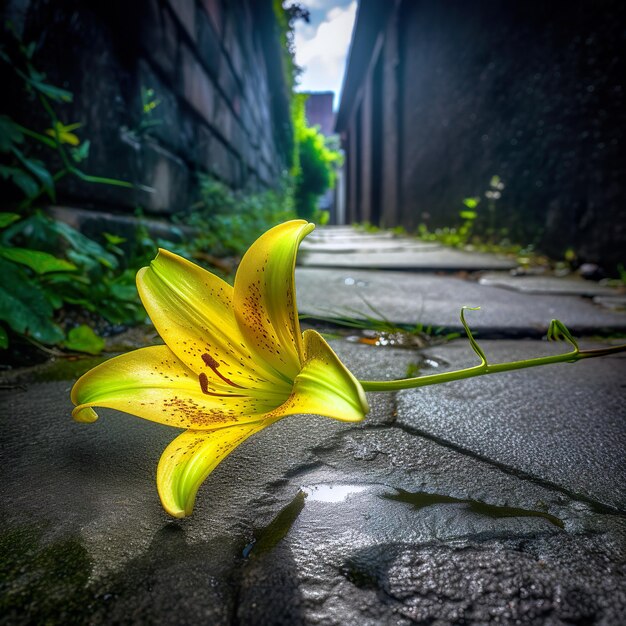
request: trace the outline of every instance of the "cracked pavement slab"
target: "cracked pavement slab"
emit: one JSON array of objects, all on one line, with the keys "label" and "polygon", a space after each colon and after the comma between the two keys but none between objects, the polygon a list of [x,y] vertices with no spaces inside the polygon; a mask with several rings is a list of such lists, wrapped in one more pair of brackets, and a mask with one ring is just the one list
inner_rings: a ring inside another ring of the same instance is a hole
[{"label": "cracked pavement slab", "polygon": [[620,292],[616,289],[590,280],[585,280],[581,278],[549,276],[540,275],[536,276],[530,275],[515,276],[505,272],[485,273],[479,279],[479,284],[511,289],[530,294],[575,295],[589,297],[610,297],[619,296]]},{"label": "cracked pavement slab", "polygon": [[343,229],[337,230],[333,227],[319,229],[313,232],[301,245],[298,262],[301,266],[312,267],[350,268],[389,270],[442,270],[446,271],[506,270],[516,268],[516,261],[506,257],[445,247],[439,243],[422,241],[414,237],[393,235],[385,232],[371,233]]},{"label": "cracked pavement slab", "polygon": [[593,304],[590,300],[573,295],[526,294],[509,289],[486,285],[457,277],[405,272],[382,272],[346,269],[320,269],[301,267],[296,270],[297,295],[300,313],[320,317],[382,317],[395,323],[463,331],[458,317],[462,306],[481,306],[481,310],[467,315],[469,326],[483,336],[522,337],[539,337],[546,332],[552,318],[561,319],[574,334],[594,334],[601,331],[626,332],[626,312],[612,310]]},{"label": "cracked pavement slab", "polygon": [[336,249],[331,249],[325,252],[318,252],[316,247],[304,252],[299,258],[299,265],[311,268],[332,268],[386,270],[470,271],[489,270],[507,270],[515,268],[517,264],[509,259],[481,253],[473,253],[434,246],[411,246],[407,245],[405,249],[397,249],[378,249],[371,245],[357,250],[343,251],[339,256]]},{"label": "cracked pavement slab", "polygon": [[[402,391],[397,395],[398,423],[503,466],[553,484],[585,498],[623,512],[626,508],[626,356],[619,354],[601,359],[584,361],[572,365],[562,364],[455,382],[445,385]],[[545,342],[500,340],[480,342],[491,362],[521,359],[557,353],[567,349],[564,345]],[[427,353],[435,359],[442,359],[458,368],[476,364],[477,358],[468,348],[467,343],[460,340],[448,345],[430,349]],[[596,348],[606,344],[581,342],[581,348]]]}]

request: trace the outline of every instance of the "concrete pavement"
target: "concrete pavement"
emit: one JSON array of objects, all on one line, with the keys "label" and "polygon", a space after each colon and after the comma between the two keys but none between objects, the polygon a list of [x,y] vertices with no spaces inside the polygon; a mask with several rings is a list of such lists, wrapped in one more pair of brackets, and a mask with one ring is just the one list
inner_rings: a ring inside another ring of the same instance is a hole
[{"label": "concrete pavement", "polygon": [[[217,468],[201,488],[193,517],[174,521],[161,510],[153,480],[158,458],[176,431],[113,411],[103,411],[100,421],[90,425],[72,423],[68,393],[74,379],[94,362],[54,363],[31,370],[3,374],[0,412],[2,573],[0,600],[1,624],[408,624],[423,623],[620,624],[626,611],[626,509],[624,447],[626,440],[626,359],[621,355],[569,365],[559,365],[390,394],[369,394],[372,411],[363,424],[346,424],[315,416],[291,416],[245,442]],[[594,305],[589,295],[536,293],[431,273],[352,270],[346,255],[365,254],[356,234],[346,229],[322,230],[327,250],[314,253],[344,259],[340,270],[302,267],[297,273],[299,306],[303,312],[364,306],[358,290],[392,321],[452,327],[462,304],[483,306],[468,318],[477,331],[502,337],[481,344],[491,360],[502,361],[567,349],[536,339],[554,316],[587,334],[586,348],[615,342],[593,336],[594,328],[624,332],[626,314]],[[369,345],[336,337],[330,343],[351,370],[361,379],[387,379],[466,366],[476,360],[464,337],[423,350]],[[366,240],[381,256],[392,239],[383,234]]]}]

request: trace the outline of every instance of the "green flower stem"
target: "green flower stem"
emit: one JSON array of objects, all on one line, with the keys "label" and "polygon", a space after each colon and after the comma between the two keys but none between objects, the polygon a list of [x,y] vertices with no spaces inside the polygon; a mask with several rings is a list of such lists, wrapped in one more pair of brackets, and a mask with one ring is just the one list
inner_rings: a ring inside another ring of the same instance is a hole
[{"label": "green flower stem", "polygon": [[56,142],[51,138],[31,130],[25,127],[15,123],[15,127],[24,134],[41,142],[54,149],[56,148]]},{"label": "green flower stem", "polygon": [[479,365],[465,369],[413,378],[387,381],[360,381],[365,391],[394,391],[444,383],[479,376],[557,363],[574,362],[584,359],[608,355],[626,351],[626,344],[607,348],[583,351],[576,350],[572,352],[564,354],[496,364],[489,364],[483,363]]},{"label": "green flower stem", "polygon": [[[133,188],[133,184],[126,181],[104,177],[95,176],[87,174],[72,164],[58,134],[57,127],[59,120],[54,109],[50,104],[48,100],[43,94],[39,93],[38,97],[41,103],[52,122],[54,133],[54,138],[49,138],[19,125],[17,125],[19,130],[25,134],[45,144],[54,149],[58,152],[64,166],[64,168],[52,176],[55,183],[68,174],[71,174],[86,182],[116,186],[127,188]],[[20,210],[26,210],[30,208],[34,202],[46,192],[47,188],[42,184],[34,195],[25,199],[20,205]],[[29,80],[26,75],[20,74],[25,80]]]},{"label": "green flower stem", "polygon": [[133,184],[127,181],[90,175],[85,173],[71,163],[63,146],[57,130],[58,117],[46,98],[43,94],[38,94],[39,99],[48,114],[53,122],[53,127],[55,131],[56,148],[62,160],[66,170],[70,173],[87,182],[123,187],[128,188],[133,188]]},{"label": "green flower stem", "polygon": [[604,348],[580,351],[577,343],[565,325],[558,320],[552,320],[548,330],[547,337],[551,340],[564,340],[570,343],[574,349],[570,352],[563,354],[495,364],[489,364],[483,350],[476,341],[465,319],[464,310],[478,310],[470,307],[462,307],[460,318],[472,348],[482,361],[479,365],[464,369],[419,377],[387,381],[359,381],[365,391],[394,391],[450,382],[463,379],[527,368],[558,363],[573,362],[587,358],[599,357],[622,352],[626,352],[626,345],[621,345]]}]

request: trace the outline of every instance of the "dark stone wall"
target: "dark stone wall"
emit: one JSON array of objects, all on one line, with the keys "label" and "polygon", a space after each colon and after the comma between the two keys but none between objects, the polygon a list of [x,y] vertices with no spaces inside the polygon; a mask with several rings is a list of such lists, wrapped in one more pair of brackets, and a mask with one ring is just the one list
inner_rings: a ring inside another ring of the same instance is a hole
[{"label": "dark stone wall", "polygon": [[[78,0],[14,0],[8,2],[4,13],[15,20],[25,42],[36,41],[35,65],[47,73],[50,82],[69,89],[74,95],[73,103],[58,107],[64,122],[81,122],[80,137],[91,140],[91,154],[83,169],[95,174],[130,181],[136,186],[132,191],[66,179],[59,185],[59,201],[78,206],[132,213],[138,205],[149,214],[166,215],[189,208],[197,188],[196,172],[208,172],[231,187],[258,189],[277,185],[290,159],[291,131],[286,87],[283,81],[279,43],[270,0],[148,0],[85,2]],[[141,119],[141,87],[153,89],[160,103],[152,117],[163,121],[146,133],[137,132]],[[13,115],[27,126],[39,126],[46,122],[27,101],[16,99],[11,105]]]},{"label": "dark stone wall", "polygon": [[[377,29],[383,36],[385,111],[382,121],[384,135],[392,145],[386,148],[381,176],[388,191],[383,200],[381,223],[390,226],[402,224],[410,229],[425,221],[432,227],[455,223],[464,197],[480,196],[484,199],[478,211],[487,209],[484,194],[493,175],[499,175],[506,186],[497,205],[496,226],[508,228],[516,240],[536,245],[557,258],[571,246],[581,259],[613,266],[626,259],[626,217],[624,173],[624,131],[626,127],[626,4],[615,0],[596,2],[527,2],[406,0],[395,4],[395,9]],[[357,83],[346,81],[353,91],[348,108],[356,108],[373,77],[375,37],[370,39],[371,58]],[[339,131],[353,131],[350,112],[339,110]],[[358,19],[366,22],[376,3],[364,0]],[[393,162],[396,143],[399,180],[394,180]]]},{"label": "dark stone wall", "polygon": [[391,225],[401,224],[400,188],[399,181],[401,177],[401,157],[400,150],[401,146],[402,92],[402,85],[400,79],[400,29],[398,12],[394,12],[390,17],[385,27],[384,44],[381,52],[383,67],[382,86],[384,95],[383,102],[382,118],[378,123],[382,125],[383,147],[381,179],[382,187],[381,221]]}]

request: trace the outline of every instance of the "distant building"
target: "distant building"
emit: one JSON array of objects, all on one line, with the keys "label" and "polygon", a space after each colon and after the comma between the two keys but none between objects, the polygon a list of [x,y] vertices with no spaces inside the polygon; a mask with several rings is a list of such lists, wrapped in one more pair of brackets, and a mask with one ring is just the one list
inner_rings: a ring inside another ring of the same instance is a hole
[{"label": "distant building", "polygon": [[334,92],[304,92],[308,97],[305,104],[305,115],[310,126],[319,126],[322,133],[326,136],[334,134],[335,117],[333,109]]},{"label": "distant building", "polygon": [[514,0],[507,2],[447,0],[360,0],[336,124],[345,152],[347,220],[414,229],[423,221],[431,228],[458,223],[463,198],[479,196],[478,219],[489,213],[490,199],[485,197],[491,178],[497,175],[506,186],[495,206],[494,224],[522,243],[533,243],[558,259],[571,247],[580,259],[614,266],[626,260],[626,188],[623,167],[626,124],[626,58],[623,53],[623,29],[626,22],[626,4],[620,0],[589,2]]}]

